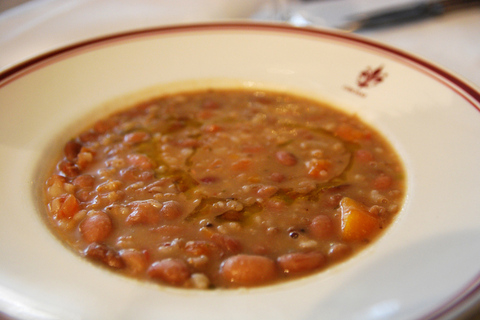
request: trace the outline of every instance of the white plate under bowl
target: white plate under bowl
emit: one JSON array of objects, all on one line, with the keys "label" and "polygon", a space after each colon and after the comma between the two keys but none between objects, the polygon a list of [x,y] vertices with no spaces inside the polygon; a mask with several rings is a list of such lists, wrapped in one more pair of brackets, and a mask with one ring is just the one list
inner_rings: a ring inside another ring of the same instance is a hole
[{"label": "white plate under bowl", "polygon": [[[0,73],[0,204],[0,311],[13,317],[24,319],[287,319],[437,319],[456,316],[478,299],[480,264],[480,93],[476,88],[436,65],[399,50],[355,36],[331,31],[297,28],[281,25],[238,23],[219,23],[165,27],[114,35],[81,43],[54,51]],[[405,165],[408,179],[405,205],[393,224],[379,240],[350,260],[316,275],[281,285],[246,290],[186,291],[143,283],[114,274],[85,261],[67,249],[52,235],[42,219],[38,196],[38,188],[52,154],[68,137],[70,128],[77,129],[89,119],[105,112],[104,103],[140,91],[151,94],[153,86],[157,90],[230,85],[245,87],[264,87],[301,93],[327,101],[350,113],[355,113],[382,132],[398,151]]]}]

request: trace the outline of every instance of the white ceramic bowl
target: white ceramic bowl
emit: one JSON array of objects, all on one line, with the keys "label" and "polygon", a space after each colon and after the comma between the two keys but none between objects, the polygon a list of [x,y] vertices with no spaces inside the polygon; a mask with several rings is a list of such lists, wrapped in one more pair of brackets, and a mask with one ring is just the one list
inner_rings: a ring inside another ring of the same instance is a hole
[{"label": "white ceramic bowl", "polygon": [[[237,23],[221,23],[168,27],[126,33],[89,41],[55,51],[26,62],[0,74],[0,166],[2,174],[0,184],[0,310],[14,317],[30,319],[401,319],[437,319],[458,315],[478,299],[480,263],[480,94],[478,90],[444,69],[402,51],[352,35],[315,29],[303,29],[280,25]],[[285,284],[248,290],[204,291],[170,289],[125,278],[88,263],[64,247],[50,232],[42,220],[38,190],[50,159],[73,130],[112,109],[108,101],[128,96],[132,99],[161,92],[207,86],[263,87],[304,94],[329,102],[350,113],[355,113],[382,132],[398,151],[405,165],[408,177],[406,202],[396,221],[380,239],[352,259],[316,275]]]}]

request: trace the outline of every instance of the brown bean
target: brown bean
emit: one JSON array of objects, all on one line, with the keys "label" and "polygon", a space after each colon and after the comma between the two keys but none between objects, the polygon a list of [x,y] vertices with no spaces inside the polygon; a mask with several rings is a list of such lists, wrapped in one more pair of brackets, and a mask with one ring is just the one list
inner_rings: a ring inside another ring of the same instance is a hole
[{"label": "brown bean", "polygon": [[63,176],[57,174],[53,174],[52,176],[48,178],[47,182],[47,186],[51,186],[55,184],[62,185],[67,182],[67,179]]},{"label": "brown bean", "polygon": [[86,168],[92,163],[93,159],[93,153],[87,150],[83,150],[86,148],[82,148],[82,150],[78,153],[76,163],[78,167],[82,170]]},{"label": "brown bean", "polygon": [[275,103],[275,99],[272,97],[267,96],[263,95],[264,96],[258,96],[254,97],[255,101],[256,101],[262,104],[268,105],[273,104]]},{"label": "brown bean", "polygon": [[71,141],[67,142],[64,148],[64,153],[67,160],[74,162],[74,161],[76,158],[82,147],[83,146],[74,140],[69,140]]},{"label": "brown bean", "polygon": [[246,286],[259,285],[274,280],[277,276],[277,271],[275,263],[272,259],[258,255],[239,254],[228,258],[222,263],[220,272],[224,280],[230,283],[238,285]]},{"label": "brown bean", "polygon": [[263,186],[257,190],[257,195],[263,198],[268,198],[274,195],[279,189],[278,187],[272,186]]},{"label": "brown bean", "polygon": [[103,119],[98,121],[94,124],[94,128],[95,132],[102,134],[114,128],[117,124],[117,122],[113,119],[109,119]]},{"label": "brown bean", "polygon": [[178,218],[182,216],[182,209],[180,203],[176,201],[172,200],[164,202],[162,207],[160,210],[160,214],[165,218],[169,220],[173,220]]},{"label": "brown bean", "polygon": [[328,197],[325,202],[326,205],[332,207],[338,207],[340,201],[344,196],[341,194],[339,193],[335,193],[337,194],[333,194]]},{"label": "brown bean", "polygon": [[159,223],[161,219],[160,209],[153,205],[152,203],[148,202],[136,201],[138,202],[132,202],[130,206],[133,210],[126,219],[126,223],[130,225],[142,224],[151,225],[155,225]]},{"label": "brown bean", "polygon": [[292,253],[283,255],[277,258],[277,261],[282,270],[286,273],[295,273],[311,271],[324,266],[326,262],[326,260],[323,254],[318,252],[304,253]]},{"label": "brown bean", "polygon": [[174,285],[181,285],[190,278],[190,272],[187,265],[183,260],[179,259],[168,258],[163,260],[154,262],[147,270],[148,276],[152,278],[161,280],[167,283]]},{"label": "brown bean", "polygon": [[212,184],[217,182],[220,180],[216,177],[212,176],[208,176],[200,179],[198,180],[203,184]]},{"label": "brown bean", "polygon": [[127,157],[127,163],[133,166],[144,170],[153,169],[155,165],[153,161],[148,157],[146,155],[140,154],[128,154]]},{"label": "brown bean", "polygon": [[73,180],[73,184],[77,187],[81,189],[92,189],[94,185],[95,180],[93,176],[89,175],[79,175]]},{"label": "brown bean", "polygon": [[79,225],[79,230],[84,240],[89,243],[97,242],[101,242],[105,240],[110,234],[112,230],[112,222],[109,216],[105,213],[101,211],[97,211],[92,215],[87,216]]},{"label": "brown bean", "polygon": [[76,196],[79,201],[86,202],[90,201],[93,199],[94,195],[92,195],[90,191],[84,190],[80,190],[76,192]]},{"label": "brown bean", "polygon": [[270,180],[276,182],[280,183],[281,182],[282,182],[287,178],[281,173],[275,172],[270,175]]},{"label": "brown bean", "polygon": [[151,170],[144,170],[140,168],[136,167],[129,167],[131,168],[122,169],[120,172],[121,177],[126,180],[131,182],[138,181],[146,181],[154,177],[154,172]]},{"label": "brown bean", "polygon": [[135,132],[129,133],[124,136],[124,142],[131,145],[137,144],[148,140],[150,139],[150,135],[146,132],[140,131]]},{"label": "brown bean", "polygon": [[78,166],[74,163],[70,161],[66,160],[62,161],[58,164],[58,169],[65,174],[66,177],[73,178],[79,175],[80,174],[80,170]]},{"label": "brown bean", "polygon": [[352,251],[351,247],[347,245],[342,243],[337,243],[339,244],[334,244],[330,249],[328,253],[329,258],[335,260],[340,260],[348,256]]},{"label": "brown bean", "polygon": [[286,151],[279,151],[277,152],[276,152],[275,156],[279,163],[285,166],[293,166],[297,164],[297,159],[294,154],[291,153]]},{"label": "brown bean", "polygon": [[215,253],[219,253],[219,249],[217,245],[216,245],[212,242],[208,241],[196,240],[195,241],[191,240],[193,241],[188,241],[185,245],[184,249],[187,254],[195,256],[199,256],[203,255],[207,256],[211,256]]},{"label": "brown bean", "polygon": [[120,256],[123,260],[126,266],[132,273],[137,274],[143,273],[147,268],[147,258],[144,252],[139,251],[134,249],[128,249],[120,251]]},{"label": "brown bean", "polygon": [[224,251],[227,252],[235,254],[240,252],[242,248],[242,247],[241,243],[237,240],[229,236],[217,233],[213,233],[212,235],[211,233],[210,239]]},{"label": "brown bean", "polygon": [[85,256],[90,258],[101,262],[110,267],[118,269],[123,268],[125,265],[123,261],[117,252],[113,249],[103,244],[93,243],[87,247],[84,251]]},{"label": "brown bean", "polygon": [[310,232],[314,238],[319,239],[327,239],[332,235],[333,231],[333,224],[331,219],[326,215],[319,215],[314,218],[310,224],[309,229]]}]

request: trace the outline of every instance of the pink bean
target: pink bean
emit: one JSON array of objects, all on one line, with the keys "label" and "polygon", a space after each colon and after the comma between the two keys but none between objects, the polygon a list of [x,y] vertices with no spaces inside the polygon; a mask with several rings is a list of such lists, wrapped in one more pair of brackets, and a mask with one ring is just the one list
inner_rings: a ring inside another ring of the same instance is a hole
[{"label": "pink bean", "polygon": [[239,254],[228,258],[221,264],[221,274],[225,281],[238,285],[249,286],[262,284],[274,280],[277,276],[277,271],[275,263],[272,259],[263,256],[255,255]]},{"label": "pink bean", "polygon": [[158,279],[172,285],[181,285],[190,278],[190,272],[187,265],[183,260],[179,259],[168,258],[160,261],[155,262],[148,268],[147,273],[151,278]]},{"label": "pink bean", "polygon": [[319,268],[325,265],[326,261],[325,257],[322,253],[314,252],[309,253],[296,253],[286,254],[282,256],[278,257],[277,261],[282,270],[286,273],[297,273],[311,271]]},{"label": "pink bean", "polygon": [[164,202],[162,207],[160,210],[160,214],[165,218],[169,220],[174,220],[182,216],[182,209],[180,203],[176,201],[170,200],[172,201],[168,201]]},{"label": "pink bean", "polygon": [[89,243],[97,242],[101,242],[105,240],[110,234],[112,230],[112,222],[109,216],[105,212],[99,211],[94,214],[86,217],[80,224],[79,229],[82,236],[85,241]]},{"label": "pink bean", "polygon": [[333,224],[331,219],[326,215],[317,215],[312,221],[309,227],[309,230],[313,237],[317,239],[327,239],[332,235],[333,231]]},{"label": "pink bean", "polygon": [[285,166],[293,166],[297,164],[297,158],[292,153],[285,151],[278,151],[275,155],[278,162]]}]

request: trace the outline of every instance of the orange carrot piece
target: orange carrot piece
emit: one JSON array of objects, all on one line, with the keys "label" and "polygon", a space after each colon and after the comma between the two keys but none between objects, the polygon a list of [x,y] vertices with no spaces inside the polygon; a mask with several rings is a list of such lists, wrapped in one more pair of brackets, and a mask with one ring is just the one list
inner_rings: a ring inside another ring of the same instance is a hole
[{"label": "orange carrot piece", "polygon": [[341,230],[343,239],[347,241],[357,241],[366,239],[373,235],[380,228],[378,218],[370,214],[366,208],[360,203],[348,197],[344,197],[340,202],[341,212]]},{"label": "orange carrot piece", "polygon": [[335,131],[335,135],[339,137],[344,140],[351,142],[355,142],[363,139],[367,136],[362,131],[355,128],[346,124],[341,124]]},{"label": "orange carrot piece", "polygon": [[306,167],[307,165],[308,174],[310,177],[318,179],[323,178],[328,174],[328,170],[329,170],[331,166],[331,162],[329,160],[321,159],[314,159],[312,160],[307,162]]},{"label": "orange carrot piece", "polygon": [[76,197],[70,194],[65,198],[65,199],[60,208],[57,214],[57,218],[61,219],[65,219],[65,218],[69,219],[73,217],[79,210],[79,202],[76,198]]},{"label": "orange carrot piece", "polygon": [[233,163],[232,162],[231,169],[232,169],[236,171],[246,171],[252,164],[252,160],[248,159],[241,159],[237,161]]}]

